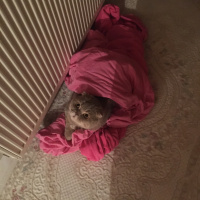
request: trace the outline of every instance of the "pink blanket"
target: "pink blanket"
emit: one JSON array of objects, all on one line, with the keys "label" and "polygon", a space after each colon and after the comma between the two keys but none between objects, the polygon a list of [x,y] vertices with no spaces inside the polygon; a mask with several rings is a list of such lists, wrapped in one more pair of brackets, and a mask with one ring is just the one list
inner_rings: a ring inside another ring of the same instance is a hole
[{"label": "pink blanket", "polygon": [[68,88],[73,91],[79,93],[85,91],[90,94],[109,98],[115,101],[118,105],[114,110],[106,125],[97,131],[77,130],[73,133],[71,141],[66,141],[64,137],[65,121],[64,114],[60,115],[54,123],[38,132],[37,136],[40,140],[40,147],[44,152],[56,155],[73,152],[78,150],[90,160],[98,161],[111,151],[118,145],[120,140],[125,134],[127,126],[141,121],[150,111],[154,104],[154,94],[147,75],[148,70],[144,58],[143,42],[147,36],[147,31],[139,19],[132,15],[126,16],[120,16],[120,12],[118,7],[113,5],[105,5],[100,12],[94,24],[94,30],[90,30],[81,51],[72,56],[68,73],[65,81]]}]

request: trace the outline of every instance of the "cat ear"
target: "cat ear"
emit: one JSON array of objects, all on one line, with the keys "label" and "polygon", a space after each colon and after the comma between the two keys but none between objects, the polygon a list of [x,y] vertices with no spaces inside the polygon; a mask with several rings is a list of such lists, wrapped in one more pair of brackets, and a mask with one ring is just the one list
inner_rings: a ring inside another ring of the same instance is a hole
[{"label": "cat ear", "polygon": [[99,119],[103,117],[102,113],[98,112],[96,115],[98,119],[99,117]]}]

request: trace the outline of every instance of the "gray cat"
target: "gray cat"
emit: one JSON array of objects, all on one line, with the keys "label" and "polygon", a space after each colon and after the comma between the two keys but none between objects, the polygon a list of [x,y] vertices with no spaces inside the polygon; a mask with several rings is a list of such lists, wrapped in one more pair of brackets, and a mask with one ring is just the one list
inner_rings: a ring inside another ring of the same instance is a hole
[{"label": "gray cat", "polygon": [[65,109],[66,128],[65,129],[65,138],[70,141],[72,137],[72,133],[77,129],[97,130],[104,125],[109,117],[110,117],[113,107],[115,104],[113,101],[107,98],[97,97],[92,95],[86,94],[85,92],[81,94],[73,93],[73,94],[70,100]]}]

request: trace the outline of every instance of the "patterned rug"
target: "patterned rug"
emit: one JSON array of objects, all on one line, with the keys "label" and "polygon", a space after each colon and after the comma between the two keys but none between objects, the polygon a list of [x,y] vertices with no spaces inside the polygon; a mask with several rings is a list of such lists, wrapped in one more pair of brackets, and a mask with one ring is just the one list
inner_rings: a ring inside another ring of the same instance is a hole
[{"label": "patterned rug", "polygon": [[[115,150],[98,162],[90,162],[78,152],[56,157],[43,153],[39,148],[37,139],[35,138],[23,159],[19,161],[1,196],[2,200],[88,200],[96,199],[111,200],[200,200],[200,105],[200,29],[199,23],[200,15],[200,2],[196,0],[186,1],[188,0],[164,1],[155,0],[149,1],[113,0],[107,1],[119,5],[124,13],[136,13],[143,21],[149,31],[149,37],[145,47],[146,53],[146,58],[150,71],[150,79],[156,94],[156,104],[151,113],[140,123],[129,127],[126,136]],[[53,120],[61,112],[70,95],[70,91],[63,85],[47,116],[46,121]]]}]

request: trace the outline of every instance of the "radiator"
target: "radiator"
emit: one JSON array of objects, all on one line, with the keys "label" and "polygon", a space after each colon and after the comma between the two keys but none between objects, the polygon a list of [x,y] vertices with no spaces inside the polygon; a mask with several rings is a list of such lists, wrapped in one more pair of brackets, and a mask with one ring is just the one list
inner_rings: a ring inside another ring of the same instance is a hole
[{"label": "radiator", "polygon": [[70,59],[72,55],[81,45],[96,16],[104,1],[105,0],[1,0],[1,121],[0,144],[0,151],[5,155],[20,159],[26,151],[31,141],[38,130],[41,122],[49,108],[65,77],[67,72]]}]

